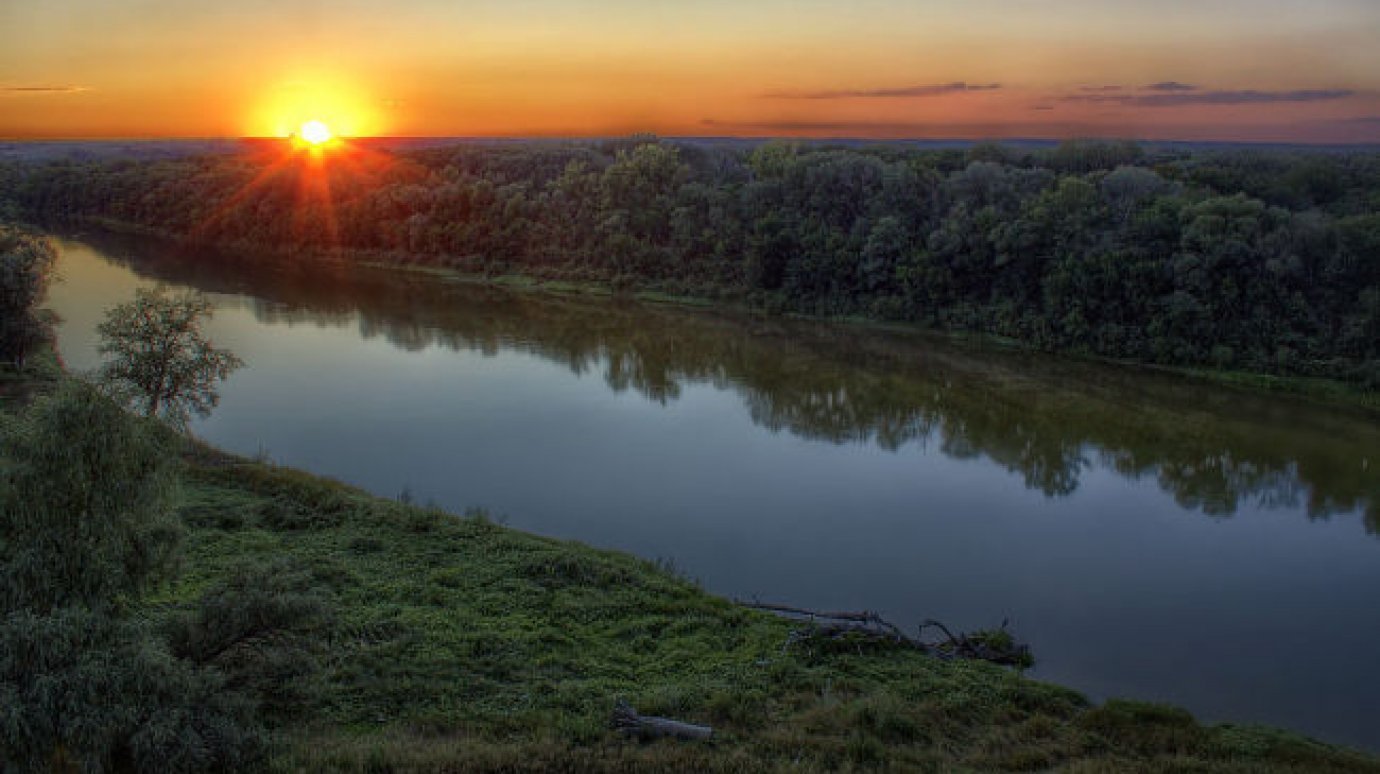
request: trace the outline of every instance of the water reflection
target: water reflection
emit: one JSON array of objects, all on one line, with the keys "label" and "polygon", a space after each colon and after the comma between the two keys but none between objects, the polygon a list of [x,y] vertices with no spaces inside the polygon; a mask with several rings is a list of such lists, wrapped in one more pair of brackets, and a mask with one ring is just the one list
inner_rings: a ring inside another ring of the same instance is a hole
[{"label": "water reflection", "polygon": [[224,303],[247,305],[261,323],[358,327],[361,334],[413,352],[435,346],[495,355],[505,348],[531,352],[583,374],[600,371],[610,390],[633,391],[662,404],[676,400],[689,383],[708,383],[741,396],[754,422],[770,429],[824,442],[873,444],[892,451],[917,443],[954,458],[984,458],[1023,478],[1026,486],[1052,498],[1072,494],[1086,472],[1099,467],[1132,479],[1153,480],[1183,508],[1222,518],[1249,504],[1267,508],[1301,508],[1313,519],[1360,512],[1367,532],[1380,533],[1380,426],[1371,415],[1213,387],[1158,373],[1085,364],[916,336],[712,312],[692,312],[619,300],[551,296],[508,291],[425,275],[228,256],[153,247],[146,241],[99,235],[83,238],[141,275],[227,294]]}]

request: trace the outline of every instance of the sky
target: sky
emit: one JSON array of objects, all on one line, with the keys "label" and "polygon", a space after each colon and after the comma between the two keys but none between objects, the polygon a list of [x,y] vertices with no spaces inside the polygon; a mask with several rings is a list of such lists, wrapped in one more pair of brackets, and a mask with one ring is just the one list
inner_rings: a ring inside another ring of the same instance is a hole
[{"label": "sky", "polygon": [[783,136],[893,138],[1052,138],[1100,136],[1157,139],[1289,142],[1380,142],[1380,0],[634,0],[234,0],[0,0],[0,138],[201,137],[285,135],[310,118],[325,121],[337,134],[415,136],[607,136],[649,131],[668,136]]}]

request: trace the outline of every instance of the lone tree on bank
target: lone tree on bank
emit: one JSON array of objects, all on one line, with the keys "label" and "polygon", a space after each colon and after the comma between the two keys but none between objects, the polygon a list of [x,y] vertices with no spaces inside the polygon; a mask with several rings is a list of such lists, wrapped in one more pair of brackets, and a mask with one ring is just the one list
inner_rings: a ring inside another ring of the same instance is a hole
[{"label": "lone tree on bank", "polygon": [[134,300],[113,308],[97,329],[102,339],[99,352],[113,357],[99,375],[120,396],[152,418],[161,416],[183,429],[192,415],[207,416],[220,400],[214,385],[242,365],[243,361],[228,350],[214,347],[204,334],[202,323],[212,315],[213,306],[206,297],[196,292],[176,293],[162,286],[152,289],[139,289]]}]

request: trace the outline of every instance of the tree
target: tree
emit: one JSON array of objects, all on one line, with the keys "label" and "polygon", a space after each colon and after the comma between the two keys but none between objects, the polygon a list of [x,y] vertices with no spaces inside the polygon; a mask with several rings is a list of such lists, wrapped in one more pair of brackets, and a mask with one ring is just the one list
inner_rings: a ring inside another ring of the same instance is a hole
[{"label": "tree", "polygon": [[5,771],[232,770],[255,765],[263,745],[245,697],[226,691],[221,674],[175,657],[142,616],[130,615],[142,592],[170,576],[178,554],[181,528],[172,510],[172,450],[167,429],[130,415],[92,386],[71,379],[51,397],[40,399],[19,419],[1,416],[0,469],[0,760]]},{"label": "tree", "polygon": [[42,612],[71,603],[97,607],[140,592],[170,573],[180,540],[181,526],[172,513],[173,480],[169,464],[174,458],[163,428],[133,418],[87,383],[70,379],[54,396],[37,400],[21,419],[5,419],[3,456],[12,461],[0,490],[0,610],[24,608]]},{"label": "tree", "polygon": [[48,241],[12,229],[0,227],[0,359],[14,363],[21,371],[32,348],[50,338],[53,316],[36,308],[44,299],[57,255]]},{"label": "tree", "polygon": [[214,385],[242,365],[243,361],[228,350],[215,348],[203,333],[203,321],[212,315],[213,306],[203,295],[193,292],[175,293],[162,286],[154,289],[138,289],[134,301],[113,308],[98,328],[102,341],[100,352],[114,357],[101,371],[101,378],[121,396],[138,405],[147,416],[162,416],[178,427],[185,427],[192,413],[205,417],[220,401]]}]

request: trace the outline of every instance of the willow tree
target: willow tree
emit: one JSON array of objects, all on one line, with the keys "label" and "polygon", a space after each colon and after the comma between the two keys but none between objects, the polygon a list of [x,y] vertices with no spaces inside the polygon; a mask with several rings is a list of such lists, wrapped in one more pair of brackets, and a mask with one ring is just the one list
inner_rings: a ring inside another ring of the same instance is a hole
[{"label": "willow tree", "polygon": [[147,416],[165,418],[178,427],[185,427],[192,414],[206,417],[219,401],[216,385],[244,363],[229,350],[216,348],[205,336],[204,322],[211,317],[214,307],[204,295],[194,292],[175,292],[161,286],[153,289],[139,289],[134,300],[113,308],[97,329],[102,339],[99,352],[112,357],[99,375],[116,395],[133,404]]}]

